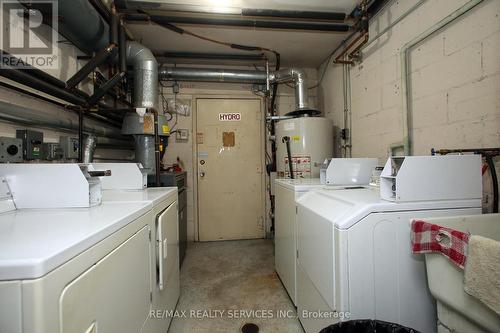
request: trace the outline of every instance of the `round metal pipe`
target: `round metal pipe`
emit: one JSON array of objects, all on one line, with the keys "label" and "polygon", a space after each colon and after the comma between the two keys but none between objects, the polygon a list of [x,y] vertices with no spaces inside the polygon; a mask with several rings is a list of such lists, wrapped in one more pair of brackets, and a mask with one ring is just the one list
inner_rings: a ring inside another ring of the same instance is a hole
[{"label": "round metal pipe", "polygon": [[123,27],[123,22],[120,21],[119,25],[118,36],[119,42],[118,40],[119,46],[119,62],[120,72],[126,72],[127,70],[127,66],[126,61],[127,63],[126,55],[127,51],[126,42],[127,38],[124,26]]},{"label": "round metal pipe", "polygon": [[76,105],[86,105],[86,100],[83,98],[75,95],[70,92],[52,85],[19,69],[9,68],[0,69],[0,75],[11,80],[58,98]]},{"label": "round metal pipe", "polygon": [[158,99],[158,64],[154,56],[150,50],[139,43],[131,41],[127,43],[127,62],[134,67],[134,106],[142,108],[154,108]]},{"label": "round metal pipe", "polygon": [[299,68],[291,68],[278,71],[268,74],[264,71],[246,70],[236,70],[205,68],[185,68],[161,66],[159,70],[159,80],[166,80],[192,81],[205,82],[214,82],[267,84],[267,82],[272,83],[280,83],[293,82],[295,87],[295,108],[297,111],[309,109],[308,96],[308,91],[306,79],[306,74],[304,70]]},{"label": "round metal pipe", "polygon": [[[48,128],[65,131],[72,131],[77,132],[79,123],[78,114],[67,110],[50,110],[42,109],[36,110],[2,101],[0,101],[0,119],[6,121],[32,126]],[[83,131],[87,133],[91,133],[97,136],[101,136],[120,139],[124,138],[119,129],[109,126],[90,118],[86,117],[83,126]]]},{"label": "round metal pipe", "polygon": [[134,144],[133,140],[128,140],[124,138],[125,139],[120,139],[105,137],[97,137],[97,144],[98,148],[105,147],[111,147],[114,149],[133,150],[134,148]]},{"label": "round metal pipe", "polygon": [[294,19],[311,19],[316,20],[339,21],[344,21],[346,17],[346,13],[336,12],[328,12],[310,11],[288,10],[259,9],[249,8],[244,8],[241,10],[242,16],[265,17],[279,18]]},{"label": "round metal pipe", "polygon": [[97,144],[97,138],[93,135],[88,135],[84,137],[82,147],[83,147],[82,152],[83,154],[82,163],[87,164],[92,163],[94,158],[94,155]]},{"label": "round metal pipe", "polygon": [[102,49],[109,45],[110,29],[108,24],[93,7],[88,0],[58,0],[58,7],[59,15],[63,18],[59,22],[58,27],[60,33],[75,44],[78,48],[87,53],[91,53]]},{"label": "round metal pipe", "polygon": [[351,26],[344,24],[328,24],[301,22],[275,21],[244,19],[211,18],[205,17],[175,16],[152,15],[148,16],[141,14],[132,14],[125,17],[129,21],[152,21],[159,24],[173,24],[177,23],[182,24],[207,25],[243,27],[269,29],[280,29],[297,30],[314,31],[337,32],[348,32]]},{"label": "round metal pipe", "polygon": [[267,76],[266,72],[262,72],[253,70],[233,70],[210,68],[184,68],[161,66],[159,70],[159,80],[177,80],[188,81],[211,82],[247,83],[266,83]]},{"label": "round metal pipe", "polygon": [[295,68],[291,68],[287,69],[284,69],[270,74],[270,83],[276,83],[293,82],[295,87],[295,106],[296,110],[309,110],[308,95],[308,90],[306,82],[306,74],[303,69]]},{"label": "round metal pipe", "polygon": [[146,170],[149,175],[155,175],[156,171],[155,141],[155,135],[134,135],[135,139],[135,161],[142,164],[143,168]]}]

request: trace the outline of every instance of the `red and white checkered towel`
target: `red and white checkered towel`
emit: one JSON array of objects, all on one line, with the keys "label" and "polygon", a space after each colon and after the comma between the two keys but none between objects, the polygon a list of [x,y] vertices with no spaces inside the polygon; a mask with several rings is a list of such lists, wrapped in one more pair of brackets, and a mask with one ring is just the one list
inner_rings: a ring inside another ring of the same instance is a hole
[{"label": "red and white checkered towel", "polygon": [[411,224],[412,253],[422,253],[441,252],[444,256],[448,258],[456,265],[462,269],[464,269],[467,253],[469,234],[445,227],[419,220],[413,220]]}]

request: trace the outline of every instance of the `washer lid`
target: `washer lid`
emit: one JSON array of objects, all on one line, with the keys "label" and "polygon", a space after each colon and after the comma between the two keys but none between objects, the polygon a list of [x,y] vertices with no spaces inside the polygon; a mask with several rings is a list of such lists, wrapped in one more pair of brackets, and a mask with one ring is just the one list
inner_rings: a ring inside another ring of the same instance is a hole
[{"label": "washer lid", "polygon": [[381,199],[380,195],[379,188],[375,187],[341,189],[324,187],[324,188],[311,190],[297,200],[299,209],[307,209],[324,218],[328,221],[334,224],[336,228],[343,229],[349,228],[371,213],[380,212],[389,212],[419,210],[445,209],[460,208],[476,208],[481,207],[481,199],[452,200],[444,201],[394,202],[386,201]]},{"label": "washer lid", "polygon": [[275,184],[296,191],[307,191],[316,188],[320,188],[326,186],[321,183],[319,178],[307,178],[297,179],[283,178],[279,178],[275,180]]}]

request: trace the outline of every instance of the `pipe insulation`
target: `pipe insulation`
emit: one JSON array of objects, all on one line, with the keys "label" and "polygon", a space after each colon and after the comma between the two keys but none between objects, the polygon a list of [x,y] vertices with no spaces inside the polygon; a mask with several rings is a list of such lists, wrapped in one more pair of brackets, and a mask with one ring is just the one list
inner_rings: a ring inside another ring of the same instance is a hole
[{"label": "pipe insulation", "polygon": [[152,108],[156,105],[158,98],[158,64],[152,52],[140,43],[133,41],[129,41],[127,44],[126,56],[128,64],[133,66],[134,84],[134,89],[133,93],[134,99],[134,106],[138,108]]},{"label": "pipe insulation", "polygon": [[81,50],[89,54],[106,48],[109,44],[110,28],[108,24],[93,7],[88,0],[58,0],[58,11],[61,18],[58,24],[58,28],[60,33],[75,44]]},{"label": "pipe insulation", "polygon": [[[110,45],[110,29],[109,25],[92,6],[88,0],[59,0],[58,5],[58,9],[60,16],[64,19],[59,24],[59,28],[64,35],[81,49],[89,53],[102,50]],[[126,43],[126,63],[134,67],[134,106],[142,108],[153,108],[157,102],[158,96],[158,65],[155,58],[150,50],[137,42],[131,41]],[[123,30],[121,34],[120,42],[124,42],[126,38]],[[113,33],[118,36],[119,31]],[[123,70],[124,63],[120,64]],[[120,25],[120,29],[124,28]]]},{"label": "pipe insulation", "polygon": [[[6,121],[32,126],[49,128],[57,130],[70,131],[77,132],[79,123],[78,114],[67,110],[53,110],[39,109],[37,110],[9,103],[4,101],[0,101],[0,119]],[[83,127],[84,132],[93,134],[97,136],[101,136],[111,138],[120,139],[124,138],[119,129],[107,126],[93,119],[86,118]]]},{"label": "pipe insulation", "polygon": [[211,68],[185,68],[161,66],[159,72],[159,76],[160,80],[196,81],[201,82],[216,82],[239,83],[266,83],[266,72],[262,72],[253,70],[234,70]]},{"label": "pipe insulation", "polygon": [[265,71],[245,70],[233,70],[213,68],[186,68],[161,66],[158,75],[160,80],[173,81],[219,82],[234,83],[261,84],[266,84],[269,77],[269,83],[293,83],[295,88],[295,107],[297,111],[309,109],[308,96],[308,89],[306,79],[306,74],[303,69],[295,68],[290,68],[270,73],[269,76]]}]

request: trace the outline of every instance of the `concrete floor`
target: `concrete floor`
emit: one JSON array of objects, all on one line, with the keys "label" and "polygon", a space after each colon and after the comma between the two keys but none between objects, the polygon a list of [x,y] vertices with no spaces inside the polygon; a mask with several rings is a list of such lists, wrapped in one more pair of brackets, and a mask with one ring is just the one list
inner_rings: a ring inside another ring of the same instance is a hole
[{"label": "concrete floor", "polygon": [[[168,333],[197,332],[241,332],[241,325],[251,322],[258,325],[261,333],[302,333],[303,331],[296,317],[296,311],[284,288],[274,270],[273,242],[269,240],[246,240],[218,242],[194,243],[188,248],[187,255],[181,270],[181,294],[177,308],[178,311],[186,311],[187,318],[174,318]],[[283,311],[285,318],[277,318],[279,309]],[[254,312],[253,316],[251,310],[265,310],[265,312]],[[224,310],[215,314],[214,310]],[[202,318],[210,315],[215,318]],[[241,309],[249,312],[240,313]],[[198,314],[192,311],[201,310]],[[240,318],[235,318],[238,313]],[[241,318],[247,316],[252,318]]]}]

